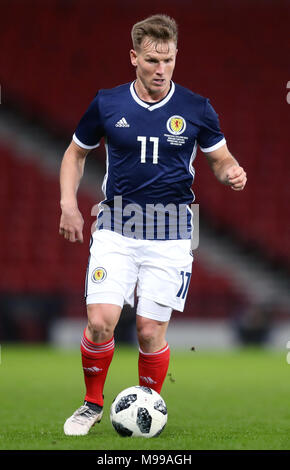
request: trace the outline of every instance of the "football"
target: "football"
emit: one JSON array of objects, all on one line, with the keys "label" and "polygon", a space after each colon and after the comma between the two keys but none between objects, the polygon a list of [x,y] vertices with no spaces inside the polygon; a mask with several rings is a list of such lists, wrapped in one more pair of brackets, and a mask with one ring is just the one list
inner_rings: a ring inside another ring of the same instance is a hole
[{"label": "football", "polygon": [[167,408],[165,402],[159,394],[151,388],[142,386],[132,386],[119,393],[112,403],[110,411],[110,419],[113,426],[117,433],[125,437],[147,437],[145,438],[155,437],[161,434],[167,422]]}]

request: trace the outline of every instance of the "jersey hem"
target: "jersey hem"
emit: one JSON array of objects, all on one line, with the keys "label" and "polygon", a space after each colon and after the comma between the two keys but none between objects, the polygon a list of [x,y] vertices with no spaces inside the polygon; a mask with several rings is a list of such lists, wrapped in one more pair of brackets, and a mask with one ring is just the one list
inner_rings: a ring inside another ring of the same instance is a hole
[{"label": "jersey hem", "polygon": [[76,144],[85,149],[92,149],[96,148],[101,144],[99,143],[95,144],[97,145],[89,146],[83,143],[77,138],[75,134],[73,134],[73,140]]},{"label": "jersey hem", "polygon": [[224,137],[222,140],[212,146],[207,148],[202,148],[200,145],[200,150],[205,153],[206,153],[216,150],[221,147],[226,143],[226,139]]}]

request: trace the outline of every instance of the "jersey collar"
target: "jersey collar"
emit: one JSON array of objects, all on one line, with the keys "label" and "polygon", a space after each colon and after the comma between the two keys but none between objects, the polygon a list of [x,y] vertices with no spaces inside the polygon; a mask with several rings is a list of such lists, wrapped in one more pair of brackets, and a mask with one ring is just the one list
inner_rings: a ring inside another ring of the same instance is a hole
[{"label": "jersey collar", "polygon": [[143,107],[149,109],[147,110],[152,111],[165,105],[171,98],[174,93],[175,89],[175,85],[173,81],[171,81],[171,88],[169,92],[162,100],[155,104],[150,104],[146,103],[140,99],[135,91],[134,85],[135,81],[131,83],[130,87],[130,91],[133,98],[139,105]]}]

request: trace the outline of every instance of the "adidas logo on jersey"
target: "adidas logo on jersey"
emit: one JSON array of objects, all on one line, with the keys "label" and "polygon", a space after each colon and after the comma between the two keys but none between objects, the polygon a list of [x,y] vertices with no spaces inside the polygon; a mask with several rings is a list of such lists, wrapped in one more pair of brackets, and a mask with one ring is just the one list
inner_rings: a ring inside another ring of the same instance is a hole
[{"label": "adidas logo on jersey", "polygon": [[125,118],[124,117],[118,121],[115,125],[115,127],[130,127],[130,126],[127,122]]}]

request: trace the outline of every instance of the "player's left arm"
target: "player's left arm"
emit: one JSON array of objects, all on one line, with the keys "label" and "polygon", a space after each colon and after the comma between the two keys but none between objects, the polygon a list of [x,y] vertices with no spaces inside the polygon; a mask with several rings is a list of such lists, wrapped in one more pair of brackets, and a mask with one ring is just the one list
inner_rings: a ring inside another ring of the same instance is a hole
[{"label": "player's left arm", "polygon": [[204,153],[211,168],[214,174],[219,181],[224,184],[230,186],[232,190],[239,191],[243,190],[246,184],[247,178],[245,170],[241,167],[237,161],[229,151],[227,146],[225,143],[223,146],[213,151]]}]

